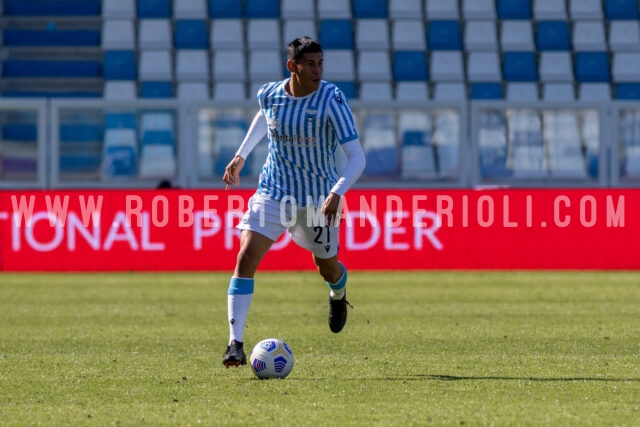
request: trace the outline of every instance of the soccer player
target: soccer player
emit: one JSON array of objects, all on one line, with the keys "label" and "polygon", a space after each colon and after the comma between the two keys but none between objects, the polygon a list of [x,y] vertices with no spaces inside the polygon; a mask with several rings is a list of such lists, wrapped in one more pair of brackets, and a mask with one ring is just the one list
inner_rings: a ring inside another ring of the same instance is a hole
[{"label": "soccer player", "polygon": [[[222,362],[227,367],[247,364],[243,346],[243,333],[254,290],[254,275],[263,257],[282,233],[288,230],[294,243],[312,252],[315,265],[330,289],[329,304],[329,327],[334,334],[340,332],[346,323],[348,303],[346,297],[347,269],[338,259],[339,213],[341,198],[358,178],[365,168],[365,157],[359,141],[352,113],[344,95],[335,85],[322,80],[323,68],[323,52],[319,42],[308,37],[294,39],[288,46],[287,68],[291,76],[284,80],[265,84],[259,89],[257,96],[260,108],[235,156],[226,168],[223,179],[227,185],[238,185],[240,172],[253,148],[267,135],[268,143],[268,156],[260,174],[257,191],[250,199],[248,209],[237,228],[242,229],[240,247],[234,272],[228,290],[228,318],[230,329],[229,343]],[[339,174],[336,168],[335,153],[339,146],[344,151],[348,160],[344,170]],[[319,208],[322,214],[313,215]]]}]

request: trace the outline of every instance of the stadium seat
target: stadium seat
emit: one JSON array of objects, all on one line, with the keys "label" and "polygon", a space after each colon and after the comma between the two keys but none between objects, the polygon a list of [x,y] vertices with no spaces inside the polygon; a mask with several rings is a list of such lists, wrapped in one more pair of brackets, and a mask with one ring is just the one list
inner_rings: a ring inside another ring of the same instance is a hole
[{"label": "stadium seat", "polygon": [[137,129],[137,122],[135,114],[131,113],[105,113],[105,122],[104,129]]},{"label": "stadium seat", "polygon": [[316,26],[314,21],[310,19],[306,20],[302,19],[291,19],[289,20],[285,20],[283,26],[283,31],[284,45],[286,46],[296,38],[304,36],[308,36],[314,39],[317,39],[317,33]]},{"label": "stadium seat", "polygon": [[209,49],[209,33],[207,27],[207,22],[203,20],[176,20],[174,26],[174,49]]},{"label": "stadium seat", "polygon": [[536,43],[538,51],[558,50],[567,51],[571,50],[571,45],[568,25],[566,21],[542,21],[538,23],[536,35]]},{"label": "stadium seat", "polygon": [[574,20],[583,19],[596,19],[594,20],[602,19],[603,17],[601,0],[569,0],[569,4],[570,18]]},{"label": "stadium seat", "polygon": [[395,96],[396,100],[403,101],[424,101],[429,99],[428,89],[426,81],[398,81],[396,84]]},{"label": "stadium seat", "polygon": [[428,29],[427,40],[428,50],[462,50],[462,41],[460,29],[460,25],[458,21],[430,21]]},{"label": "stadium seat", "polygon": [[422,7],[422,0],[389,0],[388,8],[389,10],[389,18],[394,19],[402,19],[407,18],[414,19],[418,19],[422,20],[423,16]]},{"label": "stadium seat", "polygon": [[363,175],[366,177],[385,177],[397,175],[399,172],[399,155],[396,143],[395,127],[393,114],[387,113],[370,113],[365,118],[362,135],[362,144],[366,159],[366,165]]},{"label": "stadium seat", "polygon": [[629,21],[612,21],[609,25],[609,39],[610,49],[613,51],[634,50],[635,51],[640,50],[640,26],[637,20]]},{"label": "stadium seat", "polygon": [[414,50],[426,50],[426,44],[425,29],[423,21],[414,19],[399,19],[392,22],[392,46],[394,50],[405,50],[409,51]]},{"label": "stadium seat", "polygon": [[136,19],[135,6],[135,0],[110,0],[108,1],[103,1],[101,5],[102,5],[102,18],[117,18]]},{"label": "stadium seat", "polygon": [[332,81],[355,81],[355,63],[354,52],[351,50],[332,50],[324,52],[324,74],[326,79]]},{"label": "stadium seat", "polygon": [[211,41],[211,46],[214,51],[218,49],[245,49],[245,42],[244,29],[242,20],[236,19],[214,19],[211,24],[211,33],[210,37]]},{"label": "stadium seat", "polygon": [[504,97],[502,86],[500,83],[471,83],[470,98],[478,100],[482,99],[484,100],[495,99],[503,99]]},{"label": "stadium seat", "polygon": [[258,49],[282,49],[283,47],[280,37],[280,25],[278,20],[272,19],[249,19],[247,25],[247,46],[249,50]]},{"label": "stadium seat", "polygon": [[538,89],[536,83],[528,83],[514,82],[512,83],[507,83],[506,88],[506,99],[510,101],[538,101]]},{"label": "stadium seat", "polygon": [[174,178],[177,171],[177,164],[175,152],[175,141],[171,140],[169,132],[148,132],[143,135],[141,143],[139,174],[139,178],[167,179]]},{"label": "stadium seat", "polygon": [[106,50],[131,49],[135,49],[134,22],[129,19],[104,19],[102,27],[102,49]]},{"label": "stadium seat", "polygon": [[209,8],[209,18],[213,20],[222,19],[240,19],[244,17],[243,10],[243,2],[235,0],[208,0]]},{"label": "stadium seat", "polygon": [[[220,116],[215,119],[215,143],[214,147],[215,153],[215,171],[218,176],[222,176],[228,163],[232,160],[239,145],[242,141],[247,130],[247,123],[243,118],[232,115]],[[249,175],[250,171],[243,168],[244,175]]]},{"label": "stadium seat", "polygon": [[538,80],[538,72],[535,57],[532,52],[508,52],[504,54],[502,74],[505,81],[512,82],[525,82],[527,81],[534,82]]},{"label": "stadium seat", "polygon": [[249,55],[249,77],[251,80],[265,82],[278,80],[282,79],[283,74],[282,73],[283,68],[282,66],[283,58],[280,53],[280,50],[261,50],[259,51],[251,51]]},{"label": "stadium seat", "polygon": [[[208,82],[204,81],[188,81],[184,82],[179,82],[177,90],[177,99],[196,100],[205,100],[209,99],[209,89]],[[244,95],[243,97],[239,99],[244,99]]]},{"label": "stadium seat", "polygon": [[393,79],[398,82],[403,81],[428,81],[428,71],[426,56],[423,51],[399,51],[394,53],[393,62]]},{"label": "stadium seat", "polygon": [[498,49],[496,25],[493,21],[485,20],[471,20],[466,22],[464,33],[464,45],[466,50],[469,51],[487,50],[494,51]]},{"label": "stadium seat", "polygon": [[578,52],[575,57],[575,80],[580,83],[585,82],[610,82],[609,64],[606,52]]},{"label": "stadium seat", "polygon": [[322,20],[327,19],[351,19],[352,15],[351,6],[351,2],[342,0],[317,0],[317,4],[318,18]]},{"label": "stadium seat", "polygon": [[352,21],[348,20],[323,20],[320,24],[319,36],[323,49],[354,49],[354,38],[352,26]]},{"label": "stadium seat", "polygon": [[173,61],[172,56],[169,50],[141,50],[139,58],[140,64],[139,62],[138,78],[142,81],[169,81],[173,80]]},{"label": "stadium seat", "polygon": [[38,130],[37,125],[33,124],[19,123],[7,123],[3,125],[2,124],[1,137],[3,141],[20,142],[36,142],[38,138]]},{"label": "stadium seat", "polygon": [[543,95],[542,99],[548,101],[575,101],[575,92],[574,87],[572,83],[545,83],[543,89]]},{"label": "stadium seat", "polygon": [[106,80],[137,80],[137,73],[136,56],[134,51],[105,51],[103,62],[103,78]]},{"label": "stadium seat", "polygon": [[436,149],[436,153],[438,173],[440,178],[451,179],[455,179],[458,177],[459,163],[460,129],[460,118],[457,112],[447,111],[443,111],[438,114],[435,119],[432,133],[432,142]]},{"label": "stadium seat", "polygon": [[388,17],[387,0],[351,0],[353,11],[353,16],[356,20],[363,19],[387,19]]},{"label": "stadium seat", "polygon": [[607,101],[611,100],[611,88],[610,84],[606,83],[583,83],[579,85],[579,100],[584,101]]},{"label": "stadium seat", "polygon": [[616,90],[616,100],[636,100],[640,99],[640,83],[622,83],[617,85]]},{"label": "stadium seat", "polygon": [[462,52],[452,51],[436,51],[431,53],[429,77],[434,81],[464,81],[464,73]]},{"label": "stadium seat", "polygon": [[401,176],[405,179],[432,179],[436,177],[436,170],[435,151],[430,139],[430,134],[428,130],[408,130],[403,133],[401,137],[402,144],[401,153]]},{"label": "stadium seat", "polygon": [[541,52],[539,58],[539,73],[541,81],[550,82],[574,82],[572,61],[570,52]]},{"label": "stadium seat", "polygon": [[636,20],[640,18],[638,7],[638,0],[604,0],[604,10],[606,19],[611,20]]},{"label": "stadium seat", "polygon": [[511,51],[521,52],[522,51],[535,51],[532,26],[531,21],[516,21],[508,20],[501,22],[501,33],[500,37],[502,50],[506,52]]},{"label": "stadium seat", "polygon": [[137,137],[134,129],[128,128],[107,128],[105,131],[103,150],[103,161],[101,167],[102,175],[103,179],[108,179],[116,177],[128,177],[137,175]]},{"label": "stadium seat", "polygon": [[251,19],[280,19],[280,0],[245,0],[245,17]]},{"label": "stadium seat", "polygon": [[547,141],[547,150],[549,154],[549,170],[552,177],[578,179],[583,179],[587,177],[587,171],[585,159],[582,153],[581,141],[577,118],[575,112],[559,111],[545,111],[543,114],[543,133],[545,141]]},{"label": "stadium seat", "polygon": [[360,81],[369,81],[373,80],[384,81],[391,81],[391,70],[390,59],[388,51],[370,50],[362,50],[358,52],[357,67],[357,76]]},{"label": "stadium seat", "polygon": [[209,65],[210,63],[208,51],[200,50],[178,50],[175,55],[176,67],[175,73],[177,79],[182,81],[187,80],[209,80],[210,76]]},{"label": "stadium seat", "polygon": [[357,92],[355,83],[351,81],[350,82],[340,81],[334,81],[333,83],[340,89],[348,100],[352,99],[356,99],[358,98],[358,94]]},{"label": "stadium seat", "polygon": [[22,0],[4,0],[3,5],[3,15],[8,16],[37,17],[59,16],[66,17],[91,16],[100,16],[101,4],[100,0],[86,0],[77,2],[66,0],[32,0],[28,1]]},{"label": "stadium seat", "polygon": [[389,102],[393,99],[391,83],[388,81],[365,81],[361,83],[359,95],[359,99],[365,101]]},{"label": "stadium seat", "polygon": [[500,63],[498,52],[484,51],[473,51],[468,54],[467,65],[467,80],[470,82],[501,82]]},{"label": "stadium seat", "polygon": [[136,99],[136,86],[135,81],[120,81],[110,80],[104,82],[103,98],[111,100],[132,100]]},{"label": "stadium seat", "polygon": [[576,51],[603,51],[607,50],[607,46],[605,36],[604,25],[602,21],[575,21],[573,25],[573,46]]},{"label": "stadium seat", "polygon": [[82,47],[89,46],[100,46],[100,37],[101,35],[99,30],[61,30],[53,28],[51,29],[27,29],[23,28],[13,29],[9,28],[2,31],[2,40],[5,46],[38,47],[42,46],[53,47],[65,47],[78,46]]},{"label": "stadium seat", "polygon": [[532,13],[530,0],[497,0],[497,6],[496,6],[498,18],[504,20],[512,19],[521,20],[530,20],[532,17]]},{"label": "stadium seat", "polygon": [[536,20],[567,20],[567,13],[564,1],[550,0],[533,0],[533,15]]},{"label": "stadium seat", "polygon": [[173,0],[173,19],[202,19],[207,17],[207,9],[206,0]]},{"label": "stadium seat", "polygon": [[640,77],[638,76],[638,72],[640,69],[640,52],[618,52],[613,55],[612,71],[613,81],[618,82],[636,82],[640,81]]},{"label": "stadium seat", "polygon": [[[213,91],[213,98],[217,100],[233,101],[234,100],[243,100],[247,98],[245,84],[240,82],[223,82],[215,81]],[[255,93],[251,93],[250,96],[251,99],[255,99]]]},{"label": "stadium seat", "polygon": [[285,19],[308,19],[315,20],[315,9],[314,0],[282,0],[282,4],[281,17]]},{"label": "stadium seat", "polygon": [[458,20],[460,17],[460,12],[458,2],[458,0],[425,0],[425,10],[426,18],[432,20]]},{"label": "stadium seat", "polygon": [[462,14],[465,19],[496,19],[496,11],[495,7],[494,0],[462,0]]},{"label": "stadium seat", "polygon": [[[356,49],[389,49],[389,32],[387,20],[379,19],[360,19],[356,21]],[[423,33],[420,38],[423,39]]]},{"label": "stadium seat", "polygon": [[213,78],[216,81],[239,81],[244,82],[247,76],[246,75],[245,56],[243,52],[234,50],[217,50],[213,52],[212,62]]},{"label": "stadium seat", "polygon": [[141,49],[170,49],[173,45],[170,20],[166,19],[140,19],[138,22],[138,47]]},{"label": "stadium seat", "polygon": [[171,4],[170,0],[137,0],[137,18],[140,19],[150,18],[163,19],[168,19],[172,17],[172,13]]},{"label": "stadium seat", "polygon": [[435,84],[434,89],[434,94],[433,99],[439,101],[463,101],[467,99],[467,93],[466,88],[464,83],[459,83],[443,82]]},{"label": "stadium seat", "polygon": [[508,177],[511,175],[511,171],[507,168],[507,145],[505,137],[506,133],[506,126],[504,118],[501,112],[495,111],[485,111],[479,116],[478,144],[478,159],[481,178],[490,180]]},{"label": "stadium seat", "polygon": [[140,98],[173,98],[174,96],[172,83],[164,81],[146,81],[140,83]]}]

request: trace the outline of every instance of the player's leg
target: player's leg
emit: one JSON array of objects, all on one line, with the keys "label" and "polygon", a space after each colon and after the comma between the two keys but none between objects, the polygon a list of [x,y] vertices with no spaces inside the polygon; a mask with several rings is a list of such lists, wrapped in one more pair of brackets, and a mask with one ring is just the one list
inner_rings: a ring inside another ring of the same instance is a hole
[{"label": "player's leg", "polygon": [[340,332],[346,323],[348,302],[346,296],[347,270],[343,264],[338,261],[339,233],[339,226],[309,226],[304,214],[299,216],[296,224],[289,230],[293,241],[300,246],[311,251],[313,255],[314,262],[320,274],[330,288],[330,294],[329,325],[332,332]]},{"label": "player's leg", "polygon": [[246,364],[246,356],[243,349],[243,334],[254,291],[254,275],[262,259],[278,237],[285,229],[279,218],[279,204],[267,198],[255,197],[250,201],[249,209],[238,228],[242,229],[240,247],[233,276],[230,281],[228,293],[229,344],[223,358],[223,364],[228,367]]}]

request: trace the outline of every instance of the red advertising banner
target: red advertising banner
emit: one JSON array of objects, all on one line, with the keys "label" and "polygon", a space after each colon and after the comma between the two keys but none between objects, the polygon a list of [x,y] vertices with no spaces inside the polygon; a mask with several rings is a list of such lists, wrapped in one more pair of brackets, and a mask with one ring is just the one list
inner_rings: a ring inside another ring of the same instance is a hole
[{"label": "red advertising banner", "polygon": [[[432,269],[640,269],[640,253],[637,240],[640,235],[640,190],[577,189],[521,190],[505,189],[483,190],[351,190],[343,201],[340,258],[351,269],[384,270]],[[163,190],[0,191],[0,270],[8,271],[233,271],[241,233],[235,227],[246,208],[253,191],[243,190],[215,191],[170,189]],[[261,265],[260,270],[305,270],[314,268],[310,253],[296,246],[286,232],[274,245]]]}]

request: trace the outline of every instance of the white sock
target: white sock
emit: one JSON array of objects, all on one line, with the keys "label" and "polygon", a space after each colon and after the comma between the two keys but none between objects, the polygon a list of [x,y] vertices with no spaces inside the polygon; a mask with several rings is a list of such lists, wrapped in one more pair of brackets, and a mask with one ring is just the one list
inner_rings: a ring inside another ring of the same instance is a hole
[{"label": "white sock", "polygon": [[236,341],[243,342],[243,334],[249,309],[252,301],[253,293],[249,294],[228,294],[228,318],[230,330],[229,344],[234,338]]}]

